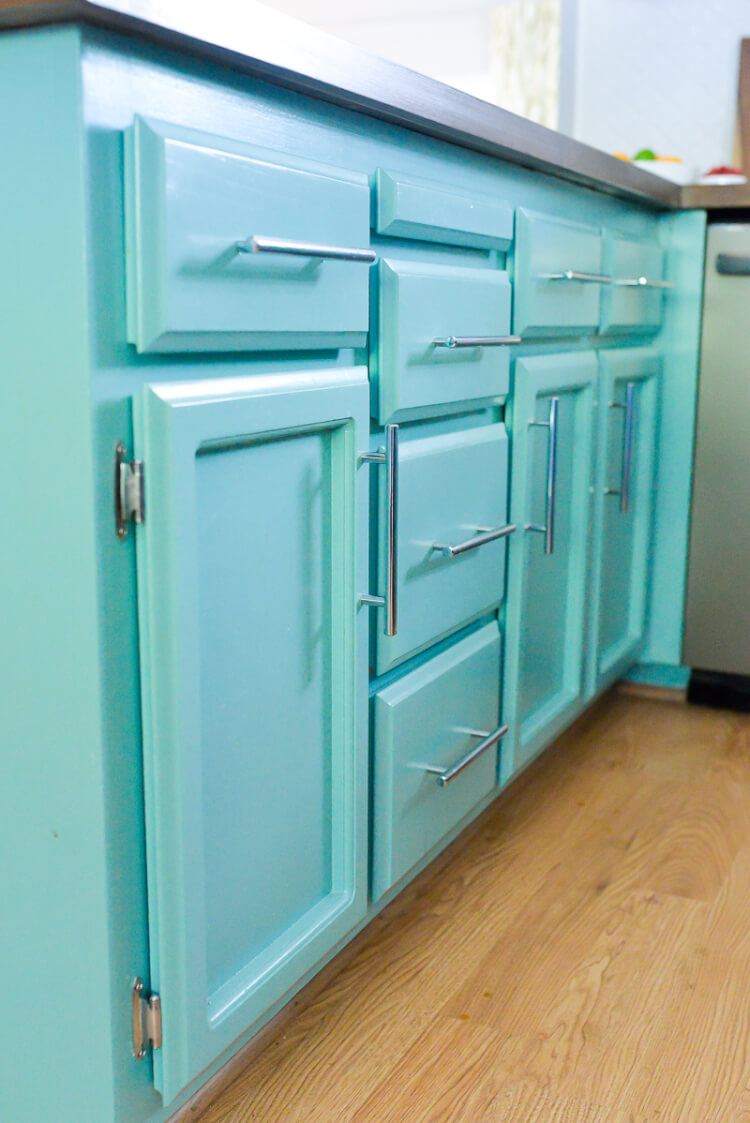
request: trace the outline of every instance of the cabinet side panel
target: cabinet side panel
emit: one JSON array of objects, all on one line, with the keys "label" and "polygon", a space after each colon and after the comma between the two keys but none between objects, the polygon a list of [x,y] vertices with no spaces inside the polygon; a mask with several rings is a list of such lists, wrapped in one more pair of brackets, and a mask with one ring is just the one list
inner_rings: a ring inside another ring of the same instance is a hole
[{"label": "cabinet side panel", "polygon": [[9,1009],[17,1012],[0,1068],[3,1119],[10,1123],[47,1119],[63,1123],[106,1123],[113,1118],[103,777],[92,471],[90,374],[87,337],[83,132],[81,126],[79,33],[73,28],[4,35],[0,41],[0,133],[3,143],[0,213],[2,340],[0,344],[0,445],[13,485],[4,488],[4,545],[0,553],[0,586],[3,590],[0,731],[3,759],[0,812],[2,871],[4,990]]}]

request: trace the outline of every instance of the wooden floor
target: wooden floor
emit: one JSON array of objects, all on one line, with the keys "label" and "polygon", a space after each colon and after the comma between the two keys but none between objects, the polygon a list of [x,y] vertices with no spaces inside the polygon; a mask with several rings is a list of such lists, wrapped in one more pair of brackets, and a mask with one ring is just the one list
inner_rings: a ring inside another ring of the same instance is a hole
[{"label": "wooden floor", "polygon": [[641,1123],[750,1123],[750,717],[612,694],[569,733],[499,800],[474,836],[443,867],[423,877],[374,922],[355,957],[317,999],[280,1033],[201,1117],[199,1123],[454,1123]]}]

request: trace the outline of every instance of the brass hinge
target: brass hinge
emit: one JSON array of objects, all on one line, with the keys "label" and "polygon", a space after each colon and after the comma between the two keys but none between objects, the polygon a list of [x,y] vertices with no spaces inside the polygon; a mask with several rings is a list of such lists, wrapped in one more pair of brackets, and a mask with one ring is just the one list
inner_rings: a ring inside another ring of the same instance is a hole
[{"label": "brass hinge", "polygon": [[145,995],[143,981],[137,976],[132,983],[131,992],[133,1054],[136,1060],[142,1060],[149,1049],[155,1050],[162,1046],[162,1023],[160,998],[158,994]]},{"label": "brass hinge", "polygon": [[127,448],[119,441],[115,450],[114,496],[116,531],[118,539],[123,540],[127,535],[129,523],[142,524],[145,519],[144,470],[143,460],[127,461]]}]

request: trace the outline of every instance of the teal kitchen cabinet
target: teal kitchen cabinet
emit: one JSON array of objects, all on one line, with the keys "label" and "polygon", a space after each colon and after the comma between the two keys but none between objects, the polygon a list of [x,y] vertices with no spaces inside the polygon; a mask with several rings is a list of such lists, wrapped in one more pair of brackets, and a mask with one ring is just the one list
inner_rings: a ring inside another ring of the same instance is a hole
[{"label": "teal kitchen cabinet", "polygon": [[504,717],[510,727],[512,770],[518,770],[565,726],[582,707],[584,699],[584,657],[591,484],[597,359],[590,350],[517,359],[513,367],[512,444],[510,518],[518,529],[509,544],[504,673]]},{"label": "teal kitchen cabinet", "polygon": [[372,899],[377,900],[496,788],[498,749],[509,729],[499,724],[500,636],[496,620],[439,654],[395,682],[378,689],[374,697]]},{"label": "teal kitchen cabinet", "polygon": [[366,437],[369,399],[365,368],[346,371],[237,377],[207,382],[148,383],[136,400],[135,453],[145,464],[145,521],[137,530],[151,969],[151,984],[161,997],[163,1046],[154,1053],[156,1085],[168,1102],[330,950],[365,915],[367,884],[367,701],[366,612],[356,607],[366,576],[366,471],[357,464]]},{"label": "teal kitchen cabinet", "polygon": [[592,539],[591,620],[588,678],[588,694],[593,695],[626,671],[636,661],[645,636],[655,505],[656,452],[661,364],[661,355],[653,348],[635,348],[599,352],[600,372],[594,514]]},{"label": "teal kitchen cabinet", "polygon": [[276,153],[211,134],[137,116],[125,136],[129,339],[141,351],[196,351],[362,346],[366,339],[368,315],[368,268],[377,258],[369,246],[369,191],[366,179],[303,160],[294,162]]},{"label": "teal kitchen cabinet", "polygon": [[[507,521],[508,443],[505,425],[497,423],[429,436],[430,426],[418,427],[419,436],[397,440],[397,474],[389,490],[387,473],[381,473],[378,533],[378,591],[395,601],[392,629],[381,611],[375,619],[376,673],[381,674],[409,657],[499,606],[504,594],[507,539],[515,530]],[[389,529],[395,537],[395,549],[389,549]],[[399,426],[391,426],[391,441],[399,434]]]},{"label": "teal kitchen cabinet", "polygon": [[664,250],[654,239],[646,240],[625,235],[606,229],[603,236],[603,273],[612,278],[611,283],[602,286],[600,333],[652,333],[659,329],[663,314],[665,293],[674,286],[664,278]]}]

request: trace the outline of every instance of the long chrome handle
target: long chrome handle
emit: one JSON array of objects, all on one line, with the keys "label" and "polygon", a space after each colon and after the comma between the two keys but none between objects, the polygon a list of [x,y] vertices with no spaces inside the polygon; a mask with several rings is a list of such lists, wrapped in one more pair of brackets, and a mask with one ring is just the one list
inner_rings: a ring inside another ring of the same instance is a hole
[{"label": "long chrome handle", "polygon": [[626,389],[626,397],[623,456],[623,470],[620,503],[620,511],[626,514],[629,510],[633,443],[634,433],[634,415],[636,384],[628,381]]},{"label": "long chrome handle", "polygon": [[475,337],[458,337],[451,335],[443,338],[436,338],[433,342],[433,346],[451,349],[461,348],[490,347],[521,344],[523,341],[521,337],[516,335]]},{"label": "long chrome handle", "polygon": [[545,535],[545,554],[550,555],[554,553],[554,533],[555,517],[558,426],[558,414],[559,398],[555,397],[550,399],[549,420],[544,422],[532,420],[530,426],[544,427],[549,430],[548,460],[546,486],[546,518],[544,525],[534,524],[527,524],[525,529],[540,532]]},{"label": "long chrome handle", "polygon": [[452,558],[482,546],[493,541],[511,535],[516,529],[516,524],[510,524],[505,526],[485,531],[470,539],[455,545],[439,543],[434,543],[432,549]]},{"label": "long chrome handle", "polygon": [[358,262],[372,265],[377,259],[377,255],[373,250],[325,245],[293,241],[271,237],[253,235],[247,239],[236,243],[237,252],[246,253],[270,253]]},{"label": "long chrome handle", "polygon": [[620,488],[605,488],[605,494],[616,495],[620,497],[620,511],[627,514],[629,510],[633,443],[635,423],[634,419],[636,383],[628,382],[626,386],[626,399],[624,403],[614,401],[609,403],[610,408],[625,410],[625,415],[623,437],[623,456],[622,479]]},{"label": "long chrome handle", "polygon": [[398,442],[399,428],[397,424],[386,425],[385,434],[386,439],[385,452],[386,461],[387,525],[386,548],[386,623],[385,634],[390,637],[395,636],[397,631],[398,524]]},{"label": "long chrome handle", "polygon": [[385,596],[363,594],[359,596],[359,603],[372,607],[384,607],[386,611],[385,635],[391,637],[397,635],[398,522],[398,445],[399,425],[392,424],[385,427],[385,446],[377,451],[364,453],[360,457],[361,461],[385,466],[386,474],[386,584]]},{"label": "long chrome handle", "polygon": [[729,276],[750,276],[750,257],[746,256],[723,253],[719,253],[716,258],[715,262],[715,266],[717,273]]},{"label": "long chrome handle", "polygon": [[673,282],[666,281],[662,280],[650,279],[644,276],[634,278],[614,279],[611,283],[617,287],[643,287],[655,289],[672,289],[675,287]]},{"label": "long chrome handle", "polygon": [[539,279],[558,281],[598,284],[611,284],[614,279],[610,276],[583,272],[569,269],[558,273],[553,273],[539,274]]},{"label": "long chrome handle", "polygon": [[437,781],[440,786],[445,786],[451,782],[480,756],[490,748],[495,745],[508,733],[509,728],[506,724],[491,733],[481,730],[468,729],[463,731],[470,736],[476,736],[484,738],[480,744],[476,746],[466,754],[457,762],[449,768],[429,765],[425,767],[425,772],[437,775]]}]

